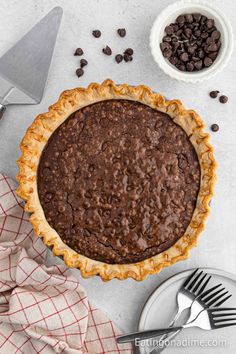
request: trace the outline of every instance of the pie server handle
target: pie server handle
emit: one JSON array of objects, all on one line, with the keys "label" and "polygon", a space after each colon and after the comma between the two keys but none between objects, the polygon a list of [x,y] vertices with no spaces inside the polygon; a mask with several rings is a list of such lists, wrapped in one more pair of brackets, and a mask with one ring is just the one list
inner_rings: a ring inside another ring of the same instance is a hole
[{"label": "pie server handle", "polygon": [[2,118],[5,111],[6,110],[6,106],[5,106],[0,103],[0,120]]}]

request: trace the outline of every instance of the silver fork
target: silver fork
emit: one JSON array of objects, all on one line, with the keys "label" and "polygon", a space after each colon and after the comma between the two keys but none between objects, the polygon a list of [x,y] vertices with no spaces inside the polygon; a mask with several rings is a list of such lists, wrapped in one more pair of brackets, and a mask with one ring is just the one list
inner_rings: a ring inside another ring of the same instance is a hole
[{"label": "silver fork", "polygon": [[[200,294],[193,302],[191,306],[190,313],[190,314],[186,323],[184,324],[187,324],[193,321],[199,314],[202,310],[212,307],[212,306],[217,307],[221,306],[224,303],[233,295],[226,295],[230,293],[227,291],[224,292],[225,288],[220,288],[222,284],[217,284],[219,285],[214,286],[211,288]],[[165,350],[165,345],[163,348],[163,342],[161,347],[157,346],[148,353],[150,354],[158,354]],[[170,340],[178,334],[181,330],[179,330],[169,335],[165,335],[160,338],[160,340],[162,340],[165,344],[164,340]]]},{"label": "silver fork", "polygon": [[175,316],[171,323],[169,325],[170,327],[174,326],[175,323],[180,316],[183,311],[190,308],[194,300],[203,292],[211,278],[211,276],[206,274],[202,271],[200,271],[197,275],[197,273],[199,269],[197,268],[194,272],[190,274],[190,275],[183,284],[179,290],[177,296],[177,311]]},{"label": "silver fork", "polygon": [[138,332],[116,338],[118,343],[125,343],[133,341],[139,341],[157,337],[163,334],[192,327],[196,327],[200,328],[204,330],[210,330],[217,329],[225,327],[234,326],[236,325],[236,308],[209,308],[201,311],[199,315],[191,322],[178,327],[170,327],[161,329]]}]

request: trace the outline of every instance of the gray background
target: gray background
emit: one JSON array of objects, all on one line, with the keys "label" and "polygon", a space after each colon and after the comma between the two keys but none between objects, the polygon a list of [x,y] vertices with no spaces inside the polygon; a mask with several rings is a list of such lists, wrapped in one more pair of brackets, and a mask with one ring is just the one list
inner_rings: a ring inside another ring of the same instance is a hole
[{"label": "gray background", "polygon": [[[118,83],[125,82],[132,84],[143,83],[171,98],[180,98],[187,107],[195,109],[205,121],[207,132],[211,123],[218,123],[221,130],[217,133],[211,133],[213,143],[218,164],[218,180],[209,218],[205,230],[200,237],[198,247],[192,250],[190,259],[163,270],[160,275],[152,276],[140,283],[130,280],[121,282],[116,280],[104,284],[98,277],[82,281],[88,292],[90,298],[96,305],[105,310],[112,319],[124,330],[135,329],[142,306],[149,295],[161,282],[179,271],[198,266],[216,267],[236,273],[236,219],[235,215],[236,205],[236,124],[235,75],[236,71],[235,50],[227,68],[216,77],[201,84],[185,84],[172,80],[162,73],[151,57],[149,46],[149,34],[151,26],[158,13],[173,1],[129,0],[33,0],[0,0],[0,56],[54,6],[62,5],[64,13],[45,94],[41,104],[34,106],[10,106],[0,124],[0,170],[15,178],[17,172],[16,161],[19,155],[19,144],[25,131],[36,115],[47,110],[48,105],[56,101],[61,91],[78,86],[84,86],[93,81],[100,82],[109,77]],[[102,46],[109,44],[116,54],[130,46],[134,48],[135,54],[133,63],[117,65],[110,57],[104,56],[101,52]],[[221,8],[230,19],[235,32],[236,26],[236,2],[232,0],[216,0],[210,2]],[[79,46],[83,48],[89,64],[85,69],[85,75],[79,79],[74,75],[80,59],[73,56],[73,50]],[[208,93],[214,88],[229,96],[229,102],[225,105],[209,98]],[[118,27],[127,27],[127,36],[121,40],[115,32]],[[94,39],[91,35],[91,31],[96,28],[102,29],[101,39]],[[214,353],[235,353],[235,348],[218,349]],[[199,352],[210,352],[210,349],[199,349]],[[73,273],[80,278],[79,270]],[[180,352],[189,352],[186,348]],[[168,352],[175,352],[172,347]]]}]

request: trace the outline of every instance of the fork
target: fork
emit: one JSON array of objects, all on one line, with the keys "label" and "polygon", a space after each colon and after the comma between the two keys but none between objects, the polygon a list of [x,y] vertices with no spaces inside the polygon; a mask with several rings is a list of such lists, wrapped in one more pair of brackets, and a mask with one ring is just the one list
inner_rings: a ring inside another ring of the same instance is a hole
[{"label": "fork", "polygon": [[180,330],[192,327],[196,327],[200,328],[204,330],[210,330],[222,328],[236,325],[236,308],[209,308],[200,312],[200,314],[191,322],[178,327],[170,327],[161,329],[138,332],[123,336],[117,337],[117,343],[125,343],[133,341],[139,341],[148,339],[156,337],[166,333],[170,333],[174,331]]},{"label": "fork", "polygon": [[201,272],[197,274],[197,273],[199,269],[198,267],[193,273],[191,273],[189,277],[188,277],[180,288],[177,295],[177,311],[175,316],[171,323],[168,325],[171,327],[173,326],[184,310],[190,308],[193,302],[204,290],[209,282],[211,278],[211,276],[206,277],[208,276],[203,271],[199,271]]},{"label": "fork", "polygon": [[[193,321],[199,314],[202,310],[212,307],[212,306],[217,307],[221,306],[224,303],[233,295],[226,295],[230,292],[226,291],[222,293],[225,289],[226,288],[220,288],[222,284],[217,284],[219,285],[214,286],[197,296],[195,300],[193,302],[190,309],[190,314],[186,323],[187,324]],[[181,330],[177,330],[177,331],[169,335],[165,335],[160,338],[160,340],[164,341],[166,339],[170,340],[178,334]],[[157,346],[148,353],[150,354],[159,354],[166,348],[162,346],[161,348]]]}]

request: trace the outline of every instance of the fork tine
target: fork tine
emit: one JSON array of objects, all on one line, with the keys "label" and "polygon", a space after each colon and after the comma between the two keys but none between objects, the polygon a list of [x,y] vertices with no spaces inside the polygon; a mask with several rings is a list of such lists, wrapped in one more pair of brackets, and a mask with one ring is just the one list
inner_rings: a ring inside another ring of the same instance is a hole
[{"label": "fork tine", "polygon": [[202,294],[206,287],[212,277],[210,274],[209,276],[206,280],[201,287],[198,292],[198,295]]},{"label": "fork tine", "polygon": [[225,288],[222,288],[212,293],[208,294],[208,296],[204,296],[203,298],[200,298],[207,304],[209,301],[210,300],[221,292],[225,290]]},{"label": "fork tine", "polygon": [[[227,317],[231,316],[236,315],[236,313],[220,313],[222,314],[218,314],[212,315],[212,318]],[[223,320],[222,318],[221,321]]]},{"label": "fork tine", "polygon": [[223,293],[218,296],[217,297],[212,299],[212,301],[208,302],[207,305],[208,307],[212,307],[213,305],[214,304],[219,300],[225,295],[229,293],[228,291],[227,291]]},{"label": "fork tine", "polygon": [[222,284],[219,284],[207,290],[200,295],[200,299],[202,299],[213,291],[220,287]]},{"label": "fork tine", "polygon": [[222,319],[214,320],[214,324],[216,325],[219,324],[217,323],[222,324],[226,322],[229,322],[236,321],[236,317],[232,318],[226,318]]},{"label": "fork tine", "polygon": [[199,287],[207,276],[208,275],[203,273],[203,276],[201,277],[200,278],[195,285],[192,290],[193,294],[194,293],[198,290]]},{"label": "fork tine", "polygon": [[227,324],[215,325],[214,327],[215,329],[227,327],[234,326],[236,325],[236,322]]},{"label": "fork tine", "polygon": [[194,276],[197,272],[199,269],[198,267],[197,269],[194,269],[196,270],[192,273],[190,275],[186,280],[183,285],[184,289],[185,288],[192,278],[193,276],[194,278]]},{"label": "fork tine", "polygon": [[199,271],[201,272],[190,282],[191,283],[187,285],[186,288],[187,289],[190,291],[191,291],[193,287],[196,283],[200,276],[202,275],[203,271]]},{"label": "fork tine", "polygon": [[230,295],[226,297],[219,302],[214,305],[216,307],[220,306],[224,303],[230,298],[233,296],[231,295]]},{"label": "fork tine", "polygon": [[212,313],[216,312],[231,311],[236,311],[236,308],[225,307],[223,308],[211,308],[207,310],[208,312]]}]

